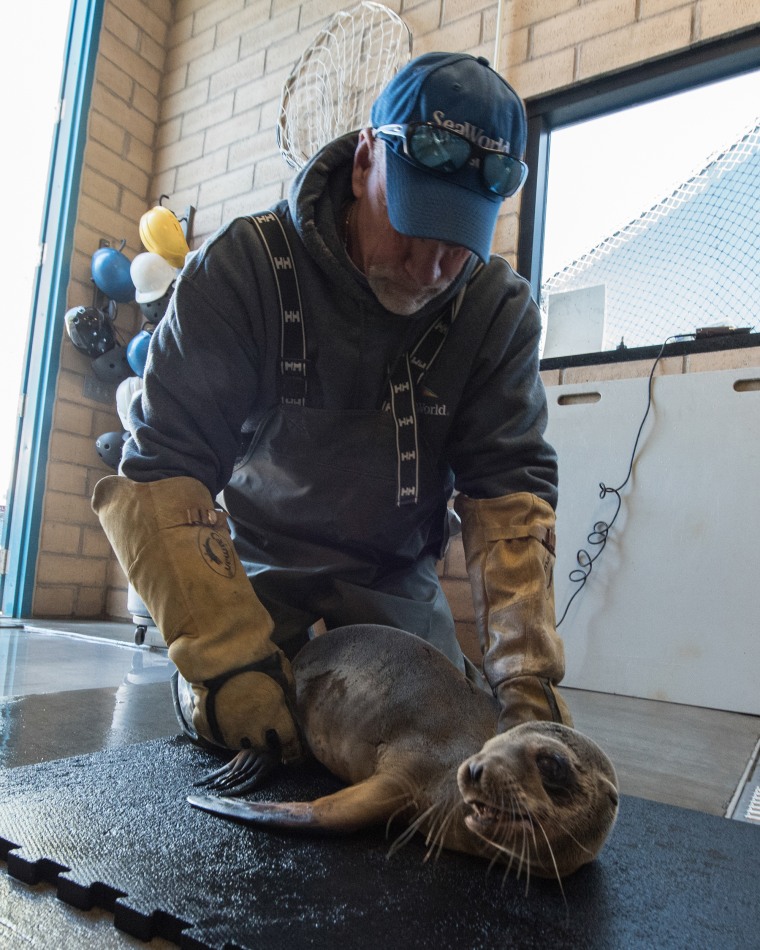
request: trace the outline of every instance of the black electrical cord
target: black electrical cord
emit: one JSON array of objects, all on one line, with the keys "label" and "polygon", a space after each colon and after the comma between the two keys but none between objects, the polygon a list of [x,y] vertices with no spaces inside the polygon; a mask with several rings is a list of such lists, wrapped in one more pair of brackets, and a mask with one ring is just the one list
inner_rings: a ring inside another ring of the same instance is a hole
[{"label": "black electrical cord", "polygon": [[593,556],[586,549],[580,548],[575,556],[579,567],[572,570],[569,575],[569,580],[578,586],[571,596],[560,619],[555,623],[558,628],[564,620],[573,601],[584,587],[592,571],[594,564],[604,550],[611,530],[619,514],[622,504],[621,492],[631,478],[639,442],[652,405],[652,390],[655,370],[664,353],[666,345],[672,341],[696,337],[694,333],[669,336],[665,339],[653,363],[648,380],[648,396],[646,410],[640,424],[632,450],[627,473],[623,482],[616,488],[612,488],[600,482],[600,498],[605,498],[608,494],[616,495],[617,503],[613,518],[608,522],[597,520],[587,538],[588,544],[599,548]]}]

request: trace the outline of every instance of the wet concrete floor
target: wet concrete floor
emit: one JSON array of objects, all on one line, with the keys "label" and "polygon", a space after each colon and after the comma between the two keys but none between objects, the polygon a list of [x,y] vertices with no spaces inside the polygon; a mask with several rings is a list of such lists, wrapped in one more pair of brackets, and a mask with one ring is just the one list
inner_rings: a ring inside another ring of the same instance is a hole
[{"label": "wet concrete floor", "polygon": [[0,767],[12,767],[48,761],[177,734],[178,729],[172,706],[169,683],[174,667],[164,650],[56,632],[15,628],[0,628]]}]

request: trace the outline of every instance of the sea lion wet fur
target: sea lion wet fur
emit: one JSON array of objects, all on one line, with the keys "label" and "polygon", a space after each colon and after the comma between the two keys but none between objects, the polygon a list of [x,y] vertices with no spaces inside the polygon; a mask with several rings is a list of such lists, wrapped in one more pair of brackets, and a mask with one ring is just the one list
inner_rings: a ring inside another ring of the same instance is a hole
[{"label": "sea lion wet fur", "polygon": [[347,832],[402,817],[409,827],[394,843],[397,848],[415,831],[424,833],[432,850],[447,848],[505,862],[526,873],[547,877],[565,877],[597,856],[615,821],[619,804],[616,771],[602,749],[578,731],[556,723],[530,721],[495,736],[498,713],[497,700],[467,680],[439,651],[415,636],[388,627],[360,625],[333,630],[310,641],[293,660],[299,722],[313,756],[349,786],[313,802],[256,803],[215,796],[189,796],[190,804],[253,824],[327,832]]}]

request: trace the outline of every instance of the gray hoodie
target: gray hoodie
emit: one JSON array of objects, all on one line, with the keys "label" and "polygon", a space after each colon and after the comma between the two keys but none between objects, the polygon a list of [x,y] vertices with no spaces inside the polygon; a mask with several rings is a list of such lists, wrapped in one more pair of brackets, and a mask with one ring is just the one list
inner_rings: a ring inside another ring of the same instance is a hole
[{"label": "gray hoodie", "polygon": [[[472,277],[475,258],[450,288],[410,319],[385,311],[345,252],[340,226],[350,191],[350,171],[356,136],[350,134],[327,146],[298,174],[288,199],[270,209],[281,219],[290,243],[301,292],[307,341],[308,382],[307,405],[317,409],[381,409],[387,399],[389,374],[395,364],[469,280],[462,307],[437,358],[415,396],[420,432],[442,467],[450,470],[457,489],[474,498],[495,497],[518,491],[529,491],[557,506],[556,454],[543,438],[547,403],[538,371],[539,313],[526,284],[501,257],[494,257]],[[227,485],[235,463],[265,412],[277,404],[281,312],[269,261],[250,218],[237,218],[212,235],[184,267],[168,311],[153,334],[141,397],[133,402],[130,419],[133,435],[124,448],[121,473],[138,482],[186,475],[200,480],[215,496]]]}]

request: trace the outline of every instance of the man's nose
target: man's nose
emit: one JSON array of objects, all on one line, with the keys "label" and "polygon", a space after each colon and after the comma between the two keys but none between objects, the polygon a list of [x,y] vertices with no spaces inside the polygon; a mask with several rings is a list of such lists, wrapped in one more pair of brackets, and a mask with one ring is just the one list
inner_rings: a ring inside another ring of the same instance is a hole
[{"label": "man's nose", "polygon": [[449,245],[432,239],[408,238],[409,242],[405,265],[408,274],[418,283],[423,286],[435,286],[444,275],[446,255],[450,250]]}]

